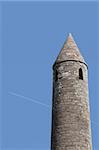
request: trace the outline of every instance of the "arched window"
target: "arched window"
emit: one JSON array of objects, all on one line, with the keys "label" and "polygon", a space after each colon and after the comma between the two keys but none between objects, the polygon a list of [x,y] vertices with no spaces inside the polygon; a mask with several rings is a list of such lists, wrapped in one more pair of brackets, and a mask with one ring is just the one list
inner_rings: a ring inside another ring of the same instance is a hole
[{"label": "arched window", "polygon": [[81,68],[79,70],[79,79],[83,80],[83,72]]},{"label": "arched window", "polygon": [[59,80],[58,79],[58,72],[59,71],[55,70],[55,81]]}]

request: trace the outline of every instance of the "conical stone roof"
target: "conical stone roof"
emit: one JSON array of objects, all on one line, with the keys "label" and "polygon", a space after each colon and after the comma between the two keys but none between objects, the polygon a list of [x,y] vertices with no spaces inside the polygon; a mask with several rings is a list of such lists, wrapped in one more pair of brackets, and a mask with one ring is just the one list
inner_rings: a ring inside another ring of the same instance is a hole
[{"label": "conical stone roof", "polygon": [[70,33],[66,41],[63,46],[63,47],[60,52],[57,58],[55,63],[58,63],[64,61],[72,60],[79,61],[85,63],[84,59],[81,54],[79,49],[76,44],[71,34]]}]

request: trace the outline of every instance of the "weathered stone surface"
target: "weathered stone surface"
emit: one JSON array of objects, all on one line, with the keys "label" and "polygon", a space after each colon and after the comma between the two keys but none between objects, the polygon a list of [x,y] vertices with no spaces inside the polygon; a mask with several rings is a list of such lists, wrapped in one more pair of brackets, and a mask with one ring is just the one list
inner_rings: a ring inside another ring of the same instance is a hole
[{"label": "weathered stone surface", "polygon": [[[91,137],[90,120],[90,116],[88,90],[88,82],[87,67],[84,62],[76,61],[67,61],[67,58],[65,62],[56,63],[54,67],[53,78],[53,99],[52,118],[52,131],[51,146],[51,150],[92,150],[91,141]],[[81,67],[83,74],[83,80],[79,78],[79,70]],[[56,78],[56,69],[57,71],[57,81]],[[78,61],[79,59],[81,57],[78,57]]]}]

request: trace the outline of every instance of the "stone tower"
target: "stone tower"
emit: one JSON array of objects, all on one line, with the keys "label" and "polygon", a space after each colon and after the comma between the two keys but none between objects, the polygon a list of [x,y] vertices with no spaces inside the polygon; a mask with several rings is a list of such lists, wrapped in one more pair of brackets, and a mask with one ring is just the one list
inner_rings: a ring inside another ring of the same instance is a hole
[{"label": "stone tower", "polygon": [[88,67],[83,58],[71,34],[69,34],[68,38],[59,54],[53,66],[53,97],[52,118],[52,125],[51,146],[51,150],[92,150],[91,136],[90,119],[89,101],[88,92],[88,77],[87,73],[88,71]]}]

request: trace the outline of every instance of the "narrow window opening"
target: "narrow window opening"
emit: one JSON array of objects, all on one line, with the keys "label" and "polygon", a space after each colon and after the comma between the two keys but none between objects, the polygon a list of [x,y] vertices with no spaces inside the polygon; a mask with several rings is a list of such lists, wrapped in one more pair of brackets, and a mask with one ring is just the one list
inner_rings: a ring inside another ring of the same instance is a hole
[{"label": "narrow window opening", "polygon": [[83,72],[81,68],[79,70],[79,79],[83,80]]},{"label": "narrow window opening", "polygon": [[55,81],[59,80],[58,79],[58,71],[56,69],[55,74]]}]

